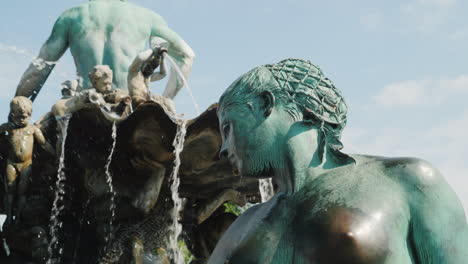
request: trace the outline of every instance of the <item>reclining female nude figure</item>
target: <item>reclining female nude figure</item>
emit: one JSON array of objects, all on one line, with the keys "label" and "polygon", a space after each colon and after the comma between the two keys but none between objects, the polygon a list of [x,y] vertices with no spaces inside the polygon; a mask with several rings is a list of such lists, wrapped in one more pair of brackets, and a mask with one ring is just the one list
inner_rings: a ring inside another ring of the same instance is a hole
[{"label": "reclining female nude figure", "polygon": [[235,221],[220,240],[209,261],[213,264],[226,263],[244,264],[255,263],[312,263],[316,264],[345,263],[368,264],[372,263],[403,264],[407,263],[458,264],[468,263],[468,231],[466,219],[460,202],[439,171],[423,160],[412,158],[390,158],[360,155],[348,155],[341,152],[340,135],[346,124],[347,107],[340,92],[323,74],[319,68],[307,61],[291,59],[275,64],[258,67],[243,75],[230,86],[221,97],[218,112],[223,139],[221,154],[237,166],[243,176],[262,178],[272,176],[280,190],[270,201],[250,208]]}]

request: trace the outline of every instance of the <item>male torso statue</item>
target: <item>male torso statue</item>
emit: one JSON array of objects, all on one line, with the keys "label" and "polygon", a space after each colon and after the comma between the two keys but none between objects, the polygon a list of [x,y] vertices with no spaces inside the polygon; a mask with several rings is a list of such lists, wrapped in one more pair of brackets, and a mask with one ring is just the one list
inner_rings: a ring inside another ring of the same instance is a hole
[{"label": "male torso statue", "polygon": [[[79,6],[67,10],[57,19],[50,36],[41,49],[38,58],[33,61],[22,77],[17,89],[16,95],[22,95],[34,99],[56,63],[69,46],[74,59],[78,74],[84,80],[79,88],[84,89],[91,88],[88,74],[95,65],[109,65],[114,74],[113,88],[127,90],[127,78],[128,68],[138,53],[144,50],[153,38],[161,38],[168,42],[168,53],[175,59],[187,79],[190,72],[194,56],[193,51],[180,36],[170,29],[162,18],[157,14],[147,9],[135,5],[123,0],[92,0]],[[172,70],[170,79],[163,95],[169,98],[173,98],[182,86],[182,83]]]},{"label": "male torso statue", "polygon": [[346,106],[340,93],[318,68],[309,62],[290,59],[277,64],[258,67],[242,76],[230,86],[221,98],[218,113],[223,139],[221,154],[229,158],[245,176],[262,177],[273,176],[281,191],[269,201],[251,208],[239,217],[220,240],[209,262],[213,264],[224,263],[238,264],[271,263],[279,264],[298,263],[323,264],[335,263],[360,264],[429,264],[459,264],[468,263],[468,228],[463,209],[455,194],[438,171],[425,161],[413,158],[387,158],[374,156],[348,155],[340,152],[342,145],[339,139],[346,122]]}]

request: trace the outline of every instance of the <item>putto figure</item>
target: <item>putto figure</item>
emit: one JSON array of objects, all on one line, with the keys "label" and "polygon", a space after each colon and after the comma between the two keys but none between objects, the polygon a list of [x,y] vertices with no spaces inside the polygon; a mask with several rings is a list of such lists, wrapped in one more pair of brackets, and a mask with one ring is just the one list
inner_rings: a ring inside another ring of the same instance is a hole
[{"label": "putto figure", "polygon": [[0,136],[6,136],[7,145],[6,154],[7,160],[6,165],[5,180],[7,187],[7,192],[6,207],[8,216],[7,223],[11,223],[14,218],[17,222],[26,203],[26,193],[32,170],[33,148],[35,143],[44,147],[44,149],[51,153],[54,153],[54,149],[45,139],[40,129],[29,123],[32,112],[32,101],[26,97],[18,96],[11,101],[8,122],[0,126]]},{"label": "putto figure", "polygon": [[112,104],[117,104],[121,102],[121,101],[125,101],[129,104],[130,97],[128,93],[120,89],[112,89],[113,73],[109,66],[105,65],[96,65],[89,74],[90,79],[93,87],[98,93],[102,95],[105,102]]},{"label": "putto figure", "polygon": [[[163,53],[167,52],[167,49],[158,47],[146,50],[137,55],[129,68],[128,81],[128,89],[134,103],[138,105],[142,102],[152,99],[149,87],[150,82],[158,81],[162,79],[166,76],[166,70],[163,58]],[[159,71],[154,73],[154,70],[159,67]]]},{"label": "putto figure", "polygon": [[89,76],[93,88],[85,90],[81,92],[75,92],[68,86],[62,85],[62,93],[63,97],[52,106],[51,113],[55,116],[56,120],[85,108],[100,108],[107,119],[111,121],[120,121],[126,118],[130,113],[130,109],[131,99],[127,92],[120,89],[112,89],[113,71],[106,65],[96,65],[89,74]]},{"label": "putto figure", "polygon": [[258,67],[243,75],[230,86],[221,97],[218,114],[223,140],[222,154],[235,164],[244,176],[263,178],[271,175],[281,190],[268,202],[252,207],[239,217],[226,232],[209,260],[211,264],[224,263],[238,264],[245,263],[310,263],[318,264],[341,263],[356,264],[446,263],[455,264],[468,263],[468,227],[461,203],[438,170],[425,161],[414,158],[390,158],[360,155],[348,155],[343,153],[340,138],[346,123],[347,107],[340,92],[316,65],[304,60],[291,59],[275,64]]},{"label": "putto figure", "polygon": [[[173,100],[157,94],[151,94],[149,84],[152,82],[158,81],[162,79],[166,76],[166,67],[165,67],[163,54],[167,52],[167,49],[158,46],[153,49],[149,49],[140,53],[134,60],[129,68],[128,81],[128,85],[129,93],[132,99],[132,102],[135,108],[143,102],[151,100],[160,104],[168,113],[175,114],[176,112]],[[158,72],[154,72],[157,67],[159,68]]]},{"label": "putto figure", "polygon": [[64,99],[72,97],[76,95],[79,83],[78,84],[78,80],[66,80],[68,81],[64,81],[61,85],[61,89],[62,99]]},{"label": "putto figure", "polygon": [[[113,87],[127,91],[127,81],[128,69],[134,58],[155,38],[160,38],[168,42],[168,52],[176,61],[186,78],[190,75],[193,60],[195,56],[193,51],[180,36],[169,28],[161,16],[147,9],[129,3],[125,0],[90,0],[89,2],[66,10],[56,21],[49,38],[42,47],[38,56],[30,65],[23,75],[17,88],[16,95],[29,97],[33,100],[39,92],[56,63],[69,47],[75,62],[77,73],[83,80],[79,90],[89,88],[91,83],[87,75],[95,65],[109,65],[114,73]],[[172,70],[169,82],[163,95],[169,98],[173,98],[181,88],[183,83],[177,76],[176,72]]]},{"label": "putto figure", "polygon": [[61,84],[61,88],[62,98],[55,103],[52,107],[51,112],[55,117],[55,118],[59,119],[80,109],[85,107],[88,98],[77,93],[78,81],[76,80],[67,80]]},{"label": "putto figure", "polygon": [[120,121],[126,118],[130,113],[131,98],[128,93],[120,89],[112,89],[113,73],[109,66],[105,65],[96,65],[89,74],[89,77],[94,89],[90,89],[84,92],[89,94],[89,98],[90,102],[100,107],[105,117],[111,121]]}]

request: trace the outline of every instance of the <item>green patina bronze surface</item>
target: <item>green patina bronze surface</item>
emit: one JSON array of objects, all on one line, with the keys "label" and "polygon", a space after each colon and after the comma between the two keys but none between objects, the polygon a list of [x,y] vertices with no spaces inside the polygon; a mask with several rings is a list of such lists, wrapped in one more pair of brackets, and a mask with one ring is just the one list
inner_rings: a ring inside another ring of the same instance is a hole
[{"label": "green patina bronze surface", "polygon": [[[55,23],[50,36],[42,47],[38,56],[30,65],[24,74],[17,88],[16,96],[26,96],[34,100],[56,63],[69,47],[73,56],[80,81],[80,89],[87,89],[91,87],[88,74],[95,65],[108,65],[114,73],[113,88],[127,90],[127,82],[128,68],[139,52],[145,50],[150,44],[162,39],[168,43],[168,52],[176,61],[187,79],[190,72],[195,53],[180,36],[169,28],[161,16],[149,10],[123,0],[92,0],[88,2],[69,9],[62,13]],[[176,76],[173,71],[163,96],[173,98],[183,85],[181,81]]]},{"label": "green patina bronze surface", "polygon": [[233,83],[221,97],[218,115],[223,138],[221,154],[237,166],[243,176],[260,177],[272,176],[280,191],[268,202],[252,207],[238,218],[221,239],[209,261],[213,264],[224,263],[248,264],[252,263],[317,263],[382,263],[393,264],[416,263],[459,264],[468,263],[468,228],[464,212],[460,202],[439,171],[423,160],[412,158],[390,158],[360,155],[347,155],[341,152],[340,135],[345,126],[347,108],[342,96],[329,79],[325,77],[319,68],[307,61],[291,59],[275,64],[258,67],[245,74]]}]

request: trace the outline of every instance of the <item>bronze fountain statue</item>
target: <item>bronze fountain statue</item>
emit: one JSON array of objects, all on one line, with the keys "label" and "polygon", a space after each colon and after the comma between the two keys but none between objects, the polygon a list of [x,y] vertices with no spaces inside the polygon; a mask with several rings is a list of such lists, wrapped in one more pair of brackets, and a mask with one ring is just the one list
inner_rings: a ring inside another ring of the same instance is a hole
[{"label": "bronze fountain statue", "polygon": [[[29,108],[24,111],[29,120],[31,104],[28,98],[34,99],[59,58],[69,46],[77,67],[78,79],[62,83],[62,98],[31,129],[36,138],[36,144],[43,144],[40,134],[57,148],[46,151],[32,147],[32,141],[28,138],[27,148],[29,168],[18,179],[26,179],[30,187],[20,195],[24,210],[10,212],[10,203],[5,202],[2,211],[8,213],[9,219],[0,235],[6,242],[6,250],[0,250],[0,262],[5,263],[31,262],[38,263],[125,263],[141,261],[143,256],[163,255],[167,240],[169,213],[173,207],[168,186],[174,156],[172,143],[179,123],[172,100],[183,84],[172,67],[170,79],[163,96],[149,93],[149,82],[160,80],[167,75],[162,56],[171,56],[186,79],[190,72],[194,54],[190,47],[174,32],[170,29],[159,15],[125,1],[117,0],[93,0],[66,11],[58,18],[48,39],[21,79],[16,94],[29,101]],[[221,137],[217,129],[216,108],[212,107],[199,117],[188,122],[180,173],[181,180],[180,192],[190,210],[182,212],[181,219],[185,229],[184,235],[192,252],[200,261],[208,257],[217,239],[236,216],[223,213],[223,203],[228,200],[244,204],[248,198],[254,202],[258,192],[257,181],[253,179],[237,183],[239,178],[227,161],[218,159]],[[10,135],[0,136],[0,163],[2,171],[10,167],[11,148],[6,148]],[[206,241],[203,229],[212,239],[202,248],[197,241]],[[215,222],[211,216],[221,221],[220,228],[207,229]],[[8,123],[3,128],[10,133],[15,133]],[[107,173],[114,179],[112,184],[105,181]],[[164,44],[153,45],[158,38],[163,38]],[[109,157],[109,149],[115,144],[115,153]],[[113,123],[116,128],[116,137],[112,139]],[[111,207],[115,207],[115,215],[109,215]],[[48,217],[54,209],[58,212],[56,216]],[[51,223],[52,219],[60,224],[55,228]],[[29,177],[29,172],[31,165],[34,176]],[[7,185],[7,178],[2,176],[2,181]],[[2,192],[5,197],[10,197],[9,192]],[[114,218],[110,229],[109,218]],[[145,50],[149,42],[151,49]],[[113,193],[108,190],[112,185]],[[55,232],[46,232],[56,228]]]},{"label": "bronze fountain statue", "polygon": [[[181,120],[172,101],[189,75],[194,57],[193,51],[157,14],[123,0],[92,0],[65,11],[57,20],[50,36],[20,80],[7,122],[0,126],[0,173],[3,184],[1,214],[9,215],[0,233],[0,263],[122,263],[177,263],[173,253],[182,249],[172,247],[173,223],[181,223],[180,241],[192,257],[192,263],[306,263],[315,264],[338,263],[368,264],[375,263],[439,263],[458,264],[468,262],[468,227],[461,203],[438,171],[427,162],[414,158],[392,158],[343,154],[340,137],[347,121],[347,106],[341,93],[316,65],[300,59],[290,59],[253,69],[236,80],[221,97],[219,101],[193,120]],[[29,124],[34,99],[58,60],[70,46],[79,78],[62,83],[62,97],[36,124]],[[161,95],[151,93],[150,84],[166,77],[165,58],[175,60],[166,89]],[[272,176],[276,194],[268,202],[260,203],[259,179]],[[255,204],[239,216],[227,207],[239,209],[248,203]],[[177,178],[181,180],[178,188],[171,188]],[[183,210],[177,211],[177,203],[183,203]],[[180,77],[174,67],[179,67]]]},{"label": "bronze fountain statue", "polygon": [[307,61],[296,59],[288,59],[275,64],[257,67],[243,75],[230,86],[221,97],[218,113],[223,139],[222,155],[227,157],[244,176],[261,178],[272,176],[279,187],[278,193],[269,201],[251,208],[243,214],[232,224],[218,244],[208,263],[354,263],[358,264],[383,263],[464,263],[468,261],[468,228],[462,205],[439,171],[425,161],[414,158],[391,158],[362,155],[348,155],[340,151],[342,147],[340,137],[346,123],[347,106],[340,92],[318,67]]},{"label": "bronze fountain statue", "polygon": [[7,154],[4,174],[5,176],[4,182],[5,186],[5,207],[8,217],[6,223],[7,225],[14,221],[19,221],[20,216],[26,202],[26,193],[32,172],[33,149],[34,143],[39,144],[52,153],[54,152],[53,148],[46,140],[40,129],[29,123],[32,112],[32,102],[27,98],[22,96],[18,96],[11,101],[10,108],[10,113],[8,118],[9,122],[4,124],[0,125],[0,134],[4,135],[7,143],[6,148]]}]

